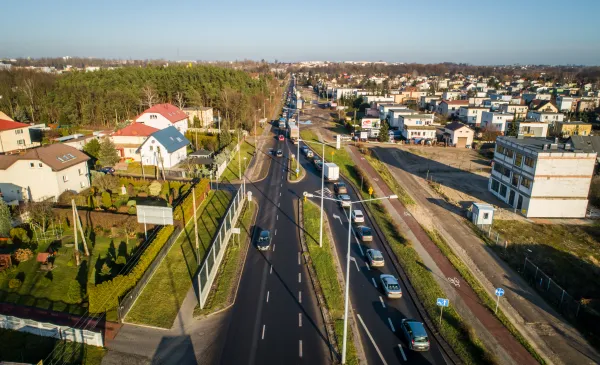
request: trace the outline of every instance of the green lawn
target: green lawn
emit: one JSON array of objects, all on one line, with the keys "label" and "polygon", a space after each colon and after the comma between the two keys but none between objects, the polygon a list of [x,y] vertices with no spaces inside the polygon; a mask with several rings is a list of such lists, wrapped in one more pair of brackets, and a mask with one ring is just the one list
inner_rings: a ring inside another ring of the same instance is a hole
[{"label": "green lawn", "polygon": [[388,186],[392,190],[394,194],[398,195],[398,199],[405,205],[414,205],[415,202],[412,198],[404,189],[399,183],[396,178],[392,175],[388,168],[386,164],[382,163],[379,159],[374,157],[370,153],[366,153],[362,155],[364,155],[366,159],[371,165],[380,175],[381,177]]},{"label": "green lawn", "polygon": [[100,365],[106,352],[104,348],[77,343],[62,341],[53,338],[34,335],[27,333],[3,329],[0,329],[0,361],[27,363],[36,364],[52,353],[52,357],[43,364],[60,364],[73,365],[77,364],[90,365]]},{"label": "green lawn", "polygon": [[247,202],[240,218],[241,222],[239,226],[241,233],[239,236],[239,245],[236,237],[234,237],[235,241],[230,242],[222,262],[204,309],[200,309],[197,305],[194,311],[194,316],[205,315],[212,313],[224,308],[232,302],[236,285],[239,278],[241,265],[242,255],[247,252],[251,237],[256,210],[259,209],[255,201]]},{"label": "green lawn", "polygon": [[[241,166],[242,175],[243,175],[254,154],[255,146],[245,141],[241,145],[239,155],[237,151],[233,155],[233,159],[229,162],[225,171],[221,176],[221,181],[231,181],[240,179],[239,172],[240,164]],[[238,163],[238,155],[241,159],[241,164]],[[246,157],[246,160],[243,158]]]},{"label": "green lawn", "polygon": [[[127,164],[127,169],[125,172],[129,174],[135,174],[142,175],[142,167],[140,163],[138,162],[132,162]],[[146,176],[150,176],[151,177],[156,176],[156,166],[148,165],[144,165],[144,169],[143,169]],[[117,175],[120,171],[116,171]]]},{"label": "green lawn", "polygon": [[[304,173],[304,169],[302,165],[297,163],[295,159],[293,160],[290,159],[288,163],[289,169],[288,174],[290,182],[291,181],[296,181],[301,178]],[[298,168],[300,172],[296,173],[296,172],[296,168]]]},{"label": "green lawn", "polygon": [[[197,269],[197,261],[195,253],[194,224],[191,218],[179,238],[174,244],[148,284],[145,288],[128,314],[126,320],[130,322],[165,328],[171,328],[182,303],[192,283],[192,278]],[[208,250],[221,218],[226,210],[231,198],[231,193],[224,191],[210,191],[207,197],[198,208],[199,255],[202,260]]]},{"label": "green lawn", "polygon": [[[325,299],[335,330],[339,350],[341,350],[343,335],[343,326],[344,302],[341,285],[338,281],[333,257],[328,236],[324,233],[322,242],[323,248],[319,247],[318,239],[319,235],[320,219],[320,211],[318,206],[308,201],[303,203],[304,215],[304,228],[306,232],[305,236],[308,248],[316,274],[322,289]],[[353,340],[352,330],[349,328],[348,344],[347,349],[347,364],[359,364]]]}]

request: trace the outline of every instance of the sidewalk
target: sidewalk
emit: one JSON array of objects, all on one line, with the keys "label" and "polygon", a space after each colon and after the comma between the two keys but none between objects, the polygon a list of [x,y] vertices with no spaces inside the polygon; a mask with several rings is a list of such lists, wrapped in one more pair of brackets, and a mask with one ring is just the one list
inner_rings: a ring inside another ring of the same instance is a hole
[{"label": "sidewalk", "polygon": [[[399,200],[382,200],[383,204],[401,229],[403,234],[412,242],[413,246],[425,264],[431,271],[444,291],[449,296],[451,303],[466,322],[474,328],[477,335],[484,343],[486,349],[496,356],[500,363],[507,364],[537,364],[537,362],[529,353],[485,306],[480,303],[477,296],[447,259],[432,241],[416,220],[405,208]],[[355,147],[347,147],[349,152],[355,162],[367,175],[379,178],[373,179],[375,193],[380,196],[394,194],[380,176],[360,154]],[[446,278],[459,278],[461,284],[459,288],[449,283]]]},{"label": "sidewalk", "polygon": [[[490,296],[494,297],[494,288],[501,287],[506,290],[506,296],[501,305],[504,312],[511,321],[536,349],[537,352],[551,363],[558,364],[600,364],[600,357],[578,332],[532,289],[523,278],[492,252],[472,231],[462,216],[458,216],[449,209],[444,208],[445,202],[432,191],[424,180],[407,172],[401,168],[401,162],[391,153],[394,147],[378,147],[378,158],[388,166],[391,173],[417,203],[416,207],[409,210],[418,215],[420,220],[432,225],[445,239],[456,255],[470,268],[472,273],[487,291]],[[361,161],[358,151],[354,151],[356,160],[361,166],[366,165],[370,166],[365,160]],[[397,202],[403,213],[407,209]],[[379,185],[385,185],[380,178]],[[411,216],[412,220],[418,225],[415,219]],[[371,172],[376,174],[371,167]]]}]

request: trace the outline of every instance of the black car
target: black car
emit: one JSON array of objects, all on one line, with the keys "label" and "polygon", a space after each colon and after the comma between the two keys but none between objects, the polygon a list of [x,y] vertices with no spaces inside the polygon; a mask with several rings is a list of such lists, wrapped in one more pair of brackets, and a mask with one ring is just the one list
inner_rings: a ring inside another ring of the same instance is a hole
[{"label": "black car", "polygon": [[344,182],[339,182],[334,184],[334,190],[336,194],[347,194],[348,192],[346,185]]},{"label": "black car", "polygon": [[99,170],[99,171],[106,174],[114,174],[115,170],[113,167],[104,167]]},{"label": "black car", "polygon": [[269,249],[271,241],[270,231],[266,230],[262,230],[260,233],[256,243],[257,249],[261,251],[265,251]]}]

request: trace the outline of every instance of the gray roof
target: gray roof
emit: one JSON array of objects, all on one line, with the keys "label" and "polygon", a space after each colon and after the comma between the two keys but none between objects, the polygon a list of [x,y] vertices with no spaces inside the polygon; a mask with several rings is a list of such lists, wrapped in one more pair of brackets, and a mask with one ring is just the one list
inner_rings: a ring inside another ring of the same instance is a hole
[{"label": "gray roof", "polygon": [[464,127],[469,128],[468,126],[462,123],[458,122],[455,121],[443,127],[446,129],[454,131]]},{"label": "gray roof", "polygon": [[186,139],[184,135],[179,132],[174,126],[170,126],[166,128],[153,133],[151,136],[155,138],[169,153],[171,153],[184,147],[191,143]]},{"label": "gray roof", "polygon": [[213,154],[213,152],[204,149],[200,149],[198,150],[193,152],[189,154],[189,156],[198,157],[210,158]]},{"label": "gray roof", "polygon": [[600,136],[584,136],[576,135],[570,137],[569,141],[575,150],[579,150],[590,153],[597,152],[600,156]]}]

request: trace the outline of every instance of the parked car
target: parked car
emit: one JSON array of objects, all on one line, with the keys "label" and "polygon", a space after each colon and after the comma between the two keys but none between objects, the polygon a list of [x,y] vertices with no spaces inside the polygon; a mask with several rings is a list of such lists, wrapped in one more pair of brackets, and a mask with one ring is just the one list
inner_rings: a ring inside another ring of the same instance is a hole
[{"label": "parked car", "polygon": [[338,194],[347,194],[348,192],[346,185],[344,182],[339,182],[334,184],[334,191]]},{"label": "parked car", "polygon": [[285,139],[284,135],[279,135],[278,139],[280,140],[278,141],[284,141]]},{"label": "parked car", "polygon": [[352,221],[355,223],[362,223],[365,221],[364,218],[363,212],[360,210],[353,210],[352,213],[351,218],[352,216]]},{"label": "parked car", "polygon": [[407,339],[408,345],[409,348],[414,351],[428,351],[430,348],[430,343],[425,329],[423,323],[413,319],[403,319],[401,325],[402,331]]},{"label": "parked car", "polygon": [[270,247],[271,240],[270,231],[266,230],[262,230],[259,235],[256,244],[258,250],[263,251],[268,250]]},{"label": "parked car", "polygon": [[350,205],[351,200],[350,196],[345,194],[341,194],[343,195],[338,195],[337,198],[339,200],[339,204],[342,208],[346,207],[350,207],[351,203]]},{"label": "parked car", "polygon": [[309,158],[310,158],[314,157],[314,153],[310,150],[309,149],[306,153],[306,157]]},{"label": "parked car", "polygon": [[366,251],[367,259],[371,267],[382,267],[385,265],[384,258],[382,254],[379,250],[373,249],[369,249]]},{"label": "parked car", "polygon": [[385,274],[380,275],[380,280],[383,287],[384,292],[388,298],[402,298],[402,292],[397,279],[393,275]]},{"label": "parked car", "polygon": [[276,156],[279,157],[283,157],[283,154],[282,149],[281,151],[280,149],[276,151]]},{"label": "parked car", "polygon": [[113,167],[104,167],[99,170],[99,171],[106,174],[114,174],[115,170]]},{"label": "parked car", "polygon": [[364,226],[359,226],[356,228],[356,232],[359,239],[364,242],[368,242],[373,241],[373,237],[371,228]]}]

